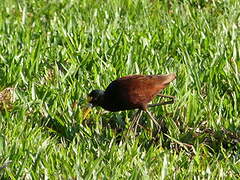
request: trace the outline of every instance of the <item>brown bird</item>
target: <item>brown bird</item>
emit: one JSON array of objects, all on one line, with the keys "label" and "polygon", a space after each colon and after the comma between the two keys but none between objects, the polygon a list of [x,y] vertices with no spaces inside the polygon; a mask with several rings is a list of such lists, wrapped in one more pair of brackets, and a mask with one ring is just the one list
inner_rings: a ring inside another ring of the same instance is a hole
[{"label": "brown bird", "polygon": [[[149,107],[159,106],[161,105],[170,104],[174,102],[174,97],[165,95],[159,94],[168,84],[176,78],[176,76],[173,72],[172,74],[162,75],[133,75],[122,77],[118,79],[111,82],[105,91],[101,90],[94,90],[88,95],[89,105],[94,107],[95,106],[99,106],[106,110],[113,112],[120,111],[135,109],[139,109],[139,110],[134,117],[133,122],[130,128],[135,124],[137,125],[143,110],[147,113],[156,125],[160,128],[160,126],[151,114],[147,109]],[[169,98],[172,100],[156,104],[148,104],[156,95],[163,97]]]}]

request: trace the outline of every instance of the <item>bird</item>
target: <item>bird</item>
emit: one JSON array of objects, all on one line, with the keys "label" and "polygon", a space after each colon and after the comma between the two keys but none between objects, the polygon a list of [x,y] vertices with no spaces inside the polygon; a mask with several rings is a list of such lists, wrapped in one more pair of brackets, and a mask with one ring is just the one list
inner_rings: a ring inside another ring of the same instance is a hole
[{"label": "bird", "polygon": [[[149,107],[153,107],[168,104],[173,104],[175,97],[173,96],[169,96],[161,94],[160,93],[166,86],[176,78],[176,73],[169,73],[171,74],[159,75],[130,75],[119,78],[111,82],[108,86],[105,91],[103,90],[92,90],[88,96],[89,107],[95,107],[99,106],[106,110],[111,112],[115,112],[129,110],[138,109],[138,110],[133,119],[133,121],[129,128],[133,128],[135,125],[135,130],[143,111],[147,113],[155,124],[160,128],[161,127],[150,112],[148,110]],[[157,96],[166,98],[170,98],[172,100],[154,104],[148,104]],[[85,111],[84,118],[90,111],[89,109]]]}]

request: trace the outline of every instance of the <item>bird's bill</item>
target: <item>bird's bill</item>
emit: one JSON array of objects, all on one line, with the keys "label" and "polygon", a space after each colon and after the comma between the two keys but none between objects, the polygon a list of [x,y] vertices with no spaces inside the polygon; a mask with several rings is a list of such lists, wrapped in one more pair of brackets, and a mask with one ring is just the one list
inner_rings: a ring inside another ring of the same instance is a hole
[{"label": "bird's bill", "polygon": [[89,113],[91,112],[92,108],[90,107],[88,107],[84,109],[83,112],[83,119],[87,119]]},{"label": "bird's bill", "polygon": [[83,110],[83,119],[86,119],[91,111],[92,109],[92,104],[90,103],[92,99],[92,97],[88,96],[87,99],[88,104],[87,107],[86,106]]},{"label": "bird's bill", "polygon": [[90,104],[86,105],[88,106],[83,109],[83,119],[86,119],[91,111],[92,109],[92,104],[89,103]]}]

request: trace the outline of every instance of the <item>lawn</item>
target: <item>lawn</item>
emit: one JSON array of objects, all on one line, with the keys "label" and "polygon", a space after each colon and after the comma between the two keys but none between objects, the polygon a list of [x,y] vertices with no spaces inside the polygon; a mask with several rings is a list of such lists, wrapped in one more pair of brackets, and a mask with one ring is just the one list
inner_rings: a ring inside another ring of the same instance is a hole
[{"label": "lawn", "polygon": [[[181,0],[158,1],[154,0],[80,0],[20,0],[3,0],[0,4],[0,169],[0,179],[240,179],[240,10],[240,1],[236,0],[225,1],[221,0]],[[139,128],[136,134],[126,132],[136,111],[128,111],[113,113],[107,112],[100,108],[95,108],[87,119],[83,119],[83,110],[86,106],[86,95],[94,89],[105,89],[111,81],[119,77],[132,74],[165,74],[175,72],[178,77],[162,92],[167,95],[176,96],[176,103],[149,109],[158,121],[163,120],[165,128],[161,132],[151,135],[147,129],[149,118],[145,113],[140,122],[147,128]]]}]

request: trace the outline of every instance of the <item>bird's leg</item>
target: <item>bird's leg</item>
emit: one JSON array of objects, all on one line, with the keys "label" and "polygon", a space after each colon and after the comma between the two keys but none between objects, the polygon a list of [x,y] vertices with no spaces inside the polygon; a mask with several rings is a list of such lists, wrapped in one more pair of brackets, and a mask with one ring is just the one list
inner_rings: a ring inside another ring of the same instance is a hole
[{"label": "bird's leg", "polygon": [[136,134],[138,125],[140,118],[142,115],[142,110],[138,110],[138,112],[139,112],[135,122],[134,133],[135,134]]},{"label": "bird's leg", "polygon": [[171,99],[173,100],[177,97],[174,96],[171,96],[162,94],[157,94],[157,96],[158,96]]},{"label": "bird's leg", "polygon": [[[152,122],[154,122],[158,128],[159,132],[161,130],[161,126],[155,119],[151,113],[146,109],[147,110],[145,110],[152,120]],[[153,126],[152,123],[151,126]]]},{"label": "bird's leg", "polygon": [[128,133],[129,131],[129,130],[134,128],[134,131],[136,131],[138,123],[139,120],[142,114],[142,110],[139,109],[135,114],[133,117],[132,123],[131,124],[129,128],[128,129]]},{"label": "bird's leg", "polygon": [[167,101],[159,103],[153,104],[148,104],[148,107],[152,107],[164,105],[169,104],[173,104],[174,102],[174,100],[170,100],[172,101]]},{"label": "bird's leg", "polygon": [[173,104],[175,100],[176,97],[174,96],[170,96],[161,94],[157,94],[158,96],[171,99],[170,101],[167,101],[154,104],[149,104],[148,107],[153,107],[163,105],[169,104]]}]

